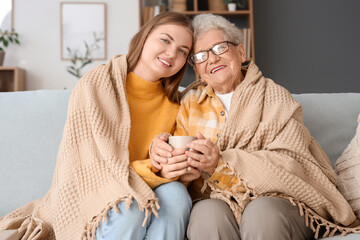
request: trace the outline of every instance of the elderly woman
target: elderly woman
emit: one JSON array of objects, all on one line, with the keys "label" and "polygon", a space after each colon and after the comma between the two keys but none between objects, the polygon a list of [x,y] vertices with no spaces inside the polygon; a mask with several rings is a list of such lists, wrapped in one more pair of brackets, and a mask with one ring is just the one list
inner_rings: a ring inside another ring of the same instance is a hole
[{"label": "elderly woman", "polygon": [[343,233],[360,231],[355,222],[356,218],[348,203],[335,187],[336,176],[325,153],[311,136],[303,123],[301,105],[295,101],[287,90],[265,77],[252,61],[245,69],[240,68],[245,61],[244,48],[241,43],[242,37],[237,27],[222,17],[209,14],[205,14],[194,17],[195,40],[194,53],[191,58],[196,72],[202,80],[190,85],[181,101],[181,106],[178,114],[175,135],[197,135],[198,139],[189,144],[187,148],[174,150],[166,142],[168,134],[158,135],[153,141],[151,149],[152,165],[160,170],[159,175],[165,178],[179,179],[189,183],[189,191],[196,202],[191,213],[187,236],[190,240],[197,239],[308,239],[331,235],[338,231]]}]

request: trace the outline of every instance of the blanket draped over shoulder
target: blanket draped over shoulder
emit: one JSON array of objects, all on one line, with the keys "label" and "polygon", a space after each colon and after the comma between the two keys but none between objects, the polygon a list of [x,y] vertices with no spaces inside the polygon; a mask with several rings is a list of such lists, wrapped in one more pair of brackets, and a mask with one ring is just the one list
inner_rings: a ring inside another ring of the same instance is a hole
[{"label": "blanket draped over shoulder", "polygon": [[127,65],[126,56],[117,56],[104,65],[99,66],[82,77],[72,93],[69,101],[67,117],[61,143],[58,154],[56,167],[51,188],[43,198],[30,203],[10,213],[0,220],[0,230],[7,229],[18,229],[25,239],[94,239],[96,228],[101,220],[105,220],[109,210],[113,208],[118,211],[117,204],[124,200],[129,208],[133,198],[137,201],[141,210],[146,212],[146,219],[152,213],[157,215],[158,201],[154,193],[129,165],[128,146],[130,131],[130,115],[125,91],[125,84],[127,72]]},{"label": "blanket draped over shoulder", "polygon": [[[242,83],[238,85],[233,94],[230,111],[221,135],[217,141],[224,163],[215,170],[220,172],[225,166],[231,170],[229,174],[237,176],[239,183],[233,187],[234,191],[226,191],[218,188],[216,184],[209,179],[204,182],[211,188],[211,198],[218,198],[229,204],[239,224],[243,210],[249,202],[257,197],[267,195],[287,198],[294,205],[298,206],[300,215],[305,215],[306,224],[312,228],[317,239],[321,228],[324,237],[333,235],[338,231],[344,234],[351,232],[360,233],[359,224],[349,204],[336,188],[336,176],[328,158],[303,124],[302,111],[301,105],[295,101],[287,90],[262,76],[261,72],[255,64],[251,63],[248,68],[245,78]],[[246,187],[246,192],[239,192],[235,190],[240,184]]]}]

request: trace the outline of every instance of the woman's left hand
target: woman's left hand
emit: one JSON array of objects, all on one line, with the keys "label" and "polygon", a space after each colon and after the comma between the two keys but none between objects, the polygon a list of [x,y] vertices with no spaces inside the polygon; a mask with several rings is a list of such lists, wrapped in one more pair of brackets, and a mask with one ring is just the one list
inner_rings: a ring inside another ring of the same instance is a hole
[{"label": "woman's left hand", "polygon": [[194,141],[187,145],[187,147],[196,151],[186,151],[186,155],[188,158],[188,163],[190,166],[208,174],[211,175],[213,174],[218,164],[220,157],[220,152],[218,146],[211,141],[206,139],[201,133],[197,133],[197,140]]}]

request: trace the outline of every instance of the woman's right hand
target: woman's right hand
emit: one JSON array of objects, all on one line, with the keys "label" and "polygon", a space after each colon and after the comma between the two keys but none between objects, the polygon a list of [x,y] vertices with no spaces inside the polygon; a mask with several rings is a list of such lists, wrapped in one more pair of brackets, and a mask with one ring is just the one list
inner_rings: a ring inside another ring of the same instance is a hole
[{"label": "woman's right hand", "polygon": [[164,178],[168,178],[169,179],[179,177],[187,173],[187,168],[188,170],[189,165],[187,161],[187,156],[185,155],[186,147],[182,148],[176,149],[172,152],[173,157],[167,159],[167,163],[163,164],[161,164],[162,168],[160,171],[160,176]]},{"label": "woman's right hand", "polygon": [[167,142],[170,135],[171,134],[161,133],[154,138],[151,144],[150,151],[151,164],[156,168],[156,169],[161,170],[162,168],[161,164],[165,164],[168,163],[168,158],[170,158],[173,156],[172,153],[173,149]]}]

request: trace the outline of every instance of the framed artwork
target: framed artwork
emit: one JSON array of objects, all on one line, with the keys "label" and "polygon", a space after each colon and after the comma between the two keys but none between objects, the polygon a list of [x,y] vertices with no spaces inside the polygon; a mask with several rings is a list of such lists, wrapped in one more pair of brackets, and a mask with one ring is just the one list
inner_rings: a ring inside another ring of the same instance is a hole
[{"label": "framed artwork", "polygon": [[85,57],[92,60],[105,60],[107,51],[106,40],[106,3],[90,2],[61,2],[60,12],[61,22],[61,60],[69,60],[74,59],[74,56],[81,57]]},{"label": "framed artwork", "polygon": [[14,13],[13,6],[13,0],[1,0],[0,5],[0,28],[2,32],[7,31],[12,31],[13,27],[13,11]]}]

